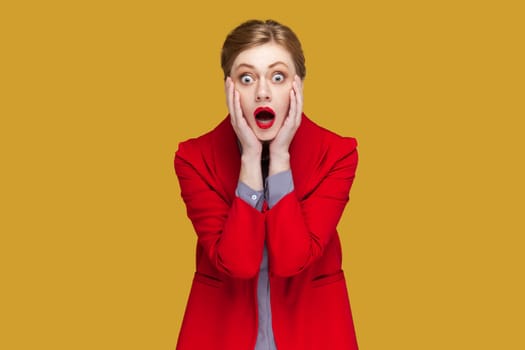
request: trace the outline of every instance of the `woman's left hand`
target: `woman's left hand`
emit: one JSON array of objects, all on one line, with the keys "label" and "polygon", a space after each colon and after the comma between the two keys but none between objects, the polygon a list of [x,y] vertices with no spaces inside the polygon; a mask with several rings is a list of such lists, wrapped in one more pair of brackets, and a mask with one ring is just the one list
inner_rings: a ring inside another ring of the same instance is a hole
[{"label": "woman's left hand", "polygon": [[301,122],[303,109],[303,84],[300,78],[296,75],[292,84],[292,88],[290,92],[290,104],[289,113],[275,138],[270,145],[270,155],[276,155],[288,153],[289,146]]},{"label": "woman's left hand", "polygon": [[270,144],[269,150],[270,156],[270,160],[269,175],[276,174],[290,169],[290,164],[289,147],[301,123],[303,106],[303,84],[301,80],[298,76],[295,76],[290,93],[290,104],[289,113],[274,140]]}]

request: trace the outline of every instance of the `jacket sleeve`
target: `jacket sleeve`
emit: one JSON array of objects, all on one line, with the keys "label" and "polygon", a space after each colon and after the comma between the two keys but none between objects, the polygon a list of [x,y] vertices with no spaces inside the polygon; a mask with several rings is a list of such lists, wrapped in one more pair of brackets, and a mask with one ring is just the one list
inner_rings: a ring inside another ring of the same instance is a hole
[{"label": "jacket sleeve", "polygon": [[336,233],[336,228],[345,207],[349,199],[349,192],[354,179],[358,158],[355,139],[347,138],[343,147],[338,147],[338,154],[326,173],[320,178],[319,182],[311,192],[300,198],[295,190],[284,197],[271,209],[266,213],[268,245],[270,264],[274,273],[279,276],[285,277],[294,275],[302,271],[323,254],[324,249]]},{"label": "jacket sleeve", "polygon": [[264,242],[265,230],[264,215],[237,196],[231,202],[213,186],[214,177],[202,175],[208,170],[194,165],[192,161],[200,158],[185,149],[190,146],[181,143],[175,155],[174,164],[181,190],[181,195],[186,205],[187,214],[193,225],[198,237],[198,243],[202,246],[217,269],[233,277],[242,278],[251,278],[258,273],[262,257]]}]

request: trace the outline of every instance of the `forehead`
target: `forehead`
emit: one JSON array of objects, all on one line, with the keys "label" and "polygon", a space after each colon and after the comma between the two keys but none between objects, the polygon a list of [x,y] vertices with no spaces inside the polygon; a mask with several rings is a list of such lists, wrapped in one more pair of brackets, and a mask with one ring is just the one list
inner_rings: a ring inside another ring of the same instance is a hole
[{"label": "forehead", "polygon": [[293,61],[291,55],[285,47],[273,42],[272,42],[256,46],[240,52],[238,56],[235,59],[232,66],[232,70],[236,70],[241,65],[249,65],[261,69],[267,68],[277,62],[282,62],[290,69],[294,69]]}]

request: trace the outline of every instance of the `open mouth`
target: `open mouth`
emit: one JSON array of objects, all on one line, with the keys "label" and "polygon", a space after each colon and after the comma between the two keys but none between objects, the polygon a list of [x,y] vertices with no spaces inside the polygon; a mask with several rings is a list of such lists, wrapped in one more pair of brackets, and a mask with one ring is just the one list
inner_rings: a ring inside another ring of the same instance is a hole
[{"label": "open mouth", "polygon": [[275,112],[269,107],[259,107],[254,111],[254,115],[257,126],[262,129],[266,129],[270,128],[273,124],[275,120]]}]

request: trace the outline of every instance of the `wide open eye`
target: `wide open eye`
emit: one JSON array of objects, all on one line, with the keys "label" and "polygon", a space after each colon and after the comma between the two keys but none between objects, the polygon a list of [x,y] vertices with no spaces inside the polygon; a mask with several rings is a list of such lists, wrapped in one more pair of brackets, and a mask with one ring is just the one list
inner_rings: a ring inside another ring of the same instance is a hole
[{"label": "wide open eye", "polygon": [[240,79],[243,84],[249,84],[253,82],[254,81],[253,77],[247,74],[243,74]]},{"label": "wide open eye", "polygon": [[280,83],[284,81],[285,77],[283,73],[277,72],[272,77],[272,81],[276,83]]}]

